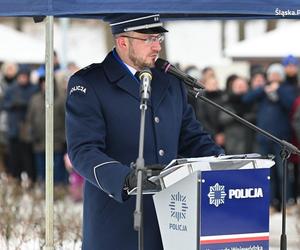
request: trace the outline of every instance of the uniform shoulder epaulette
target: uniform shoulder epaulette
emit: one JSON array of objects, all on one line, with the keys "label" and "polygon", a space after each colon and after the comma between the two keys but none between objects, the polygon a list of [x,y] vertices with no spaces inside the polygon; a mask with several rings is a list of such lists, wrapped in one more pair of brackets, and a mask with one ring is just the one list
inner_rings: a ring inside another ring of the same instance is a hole
[{"label": "uniform shoulder epaulette", "polygon": [[94,69],[100,67],[101,64],[99,63],[95,63],[91,64],[81,69],[74,74],[75,75],[84,75]]}]

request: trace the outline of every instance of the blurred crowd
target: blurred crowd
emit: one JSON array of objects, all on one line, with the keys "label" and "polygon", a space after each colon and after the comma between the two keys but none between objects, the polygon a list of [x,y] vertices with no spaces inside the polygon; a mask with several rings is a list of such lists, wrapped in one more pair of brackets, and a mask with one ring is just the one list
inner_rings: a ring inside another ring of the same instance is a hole
[{"label": "blurred crowd", "polygon": [[[292,54],[282,59],[281,63],[273,63],[266,68],[258,67],[252,71],[250,80],[236,74],[230,75],[226,81],[224,90],[220,89],[219,83],[213,68],[209,67],[204,68],[201,73],[200,82],[205,86],[206,90],[204,96],[270,133],[282,140],[291,142],[298,147],[300,146],[300,100],[299,61]],[[282,192],[281,187],[282,183],[283,169],[281,157],[280,158],[281,147],[274,142],[262,135],[253,131],[236,120],[234,118],[199,99],[195,99],[191,94],[188,97],[189,102],[194,108],[196,117],[202,124],[205,130],[209,131],[212,135],[215,141],[224,148],[227,154],[239,154],[255,152],[259,153],[264,156],[273,155],[276,165],[271,170],[271,212],[280,211]],[[287,193],[287,201],[290,207],[296,204],[300,197],[300,177],[299,172],[300,162],[300,158],[292,155],[289,160],[288,170]],[[191,74],[195,73],[195,67],[189,67],[185,72]]]},{"label": "blurred crowd", "polygon": [[[214,69],[210,67],[204,68],[201,72],[195,67],[186,68],[186,73],[198,77],[206,89],[204,96],[272,134],[280,139],[288,141],[299,147],[300,143],[300,102],[299,61],[294,56],[290,55],[282,59],[281,63],[274,63],[265,68],[261,67],[252,71],[250,79],[234,74],[228,77],[225,84],[225,89],[221,89]],[[1,65],[0,72],[0,173],[5,172],[8,177],[20,183],[25,173],[31,184],[43,184],[45,180],[45,66],[33,67],[6,62]],[[211,105],[189,95],[188,100],[194,109],[196,117],[201,123],[205,130],[211,133],[214,140],[225,149],[227,154],[240,154],[256,152],[265,155],[274,155],[276,164],[271,170],[271,206],[274,211],[280,211],[281,191],[283,170],[280,154],[281,148],[276,143],[246,127],[227,114],[219,110]],[[65,128],[64,124],[65,116],[64,106],[68,79],[78,68],[74,63],[70,63],[64,70],[61,67],[56,53],[54,59],[54,184],[69,186],[74,200],[80,200],[83,181],[81,177],[74,171],[66,153]],[[293,205],[299,203],[300,193],[300,158],[293,155],[289,158],[288,175],[288,204]]]},{"label": "blurred crowd", "polygon": [[[41,65],[37,67],[30,65],[19,65],[10,62],[6,62],[1,65],[0,72],[0,172],[4,173],[11,180],[21,183],[22,179],[26,178],[29,187],[36,185],[43,186],[45,181],[45,167],[46,163],[45,154],[45,65]],[[81,200],[81,191],[74,190],[74,185],[71,185],[75,178],[77,189],[81,190],[83,181],[74,171],[66,153],[65,126],[65,107],[66,89],[69,76],[79,69],[73,62],[69,64],[66,69],[62,69],[59,62],[57,54],[54,54],[54,142],[53,148],[54,152],[53,164],[54,174],[54,182],[56,186],[70,186],[72,195],[75,200]]]}]

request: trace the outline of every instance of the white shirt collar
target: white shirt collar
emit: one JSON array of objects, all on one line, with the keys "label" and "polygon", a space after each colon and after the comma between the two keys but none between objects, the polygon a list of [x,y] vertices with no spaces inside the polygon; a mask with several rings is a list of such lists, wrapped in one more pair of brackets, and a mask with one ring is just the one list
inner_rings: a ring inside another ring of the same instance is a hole
[{"label": "white shirt collar", "polygon": [[134,76],[137,71],[136,69],[129,65],[124,62],[123,62],[132,74],[133,74]]}]

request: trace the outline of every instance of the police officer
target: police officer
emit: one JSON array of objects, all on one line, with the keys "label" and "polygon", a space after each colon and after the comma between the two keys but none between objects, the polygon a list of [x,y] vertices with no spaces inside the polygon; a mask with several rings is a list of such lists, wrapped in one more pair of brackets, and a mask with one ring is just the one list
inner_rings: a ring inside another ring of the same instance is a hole
[{"label": "police officer", "polygon": [[[167,30],[163,28],[159,15],[150,14],[144,15],[123,14],[109,16],[109,20],[115,42],[115,47],[100,64],[93,64],[74,74],[69,81],[66,108],[67,141],[69,156],[76,170],[85,178],[83,228],[83,250],[138,250],[138,234],[133,228],[133,214],[135,207],[135,199],[126,195],[125,189],[134,185],[132,181],[134,172],[130,165],[138,156],[140,113],[139,81],[133,76],[145,67],[150,67],[152,72],[152,90],[146,114],[144,156],[146,165],[157,164],[166,164],[180,155],[185,157],[217,155],[223,153],[222,149],[215,145],[208,134],[202,130],[200,124],[196,121],[191,108],[187,103],[186,93],[183,84],[176,78],[154,68],[154,63],[161,49],[161,43]],[[144,234],[145,250],[163,250],[162,244],[153,202],[151,195],[145,195],[143,200],[144,212]]]}]

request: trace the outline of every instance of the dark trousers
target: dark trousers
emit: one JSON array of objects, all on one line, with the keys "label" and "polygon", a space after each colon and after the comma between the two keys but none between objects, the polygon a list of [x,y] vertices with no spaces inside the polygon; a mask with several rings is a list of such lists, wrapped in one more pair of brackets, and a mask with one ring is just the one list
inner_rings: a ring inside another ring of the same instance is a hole
[{"label": "dark trousers", "polygon": [[21,175],[22,171],[27,173],[29,178],[34,182],[36,179],[36,172],[34,163],[33,156],[32,144],[20,140],[16,138],[12,138],[14,139],[9,139],[8,165],[9,173],[14,177],[20,180],[21,179]]}]

